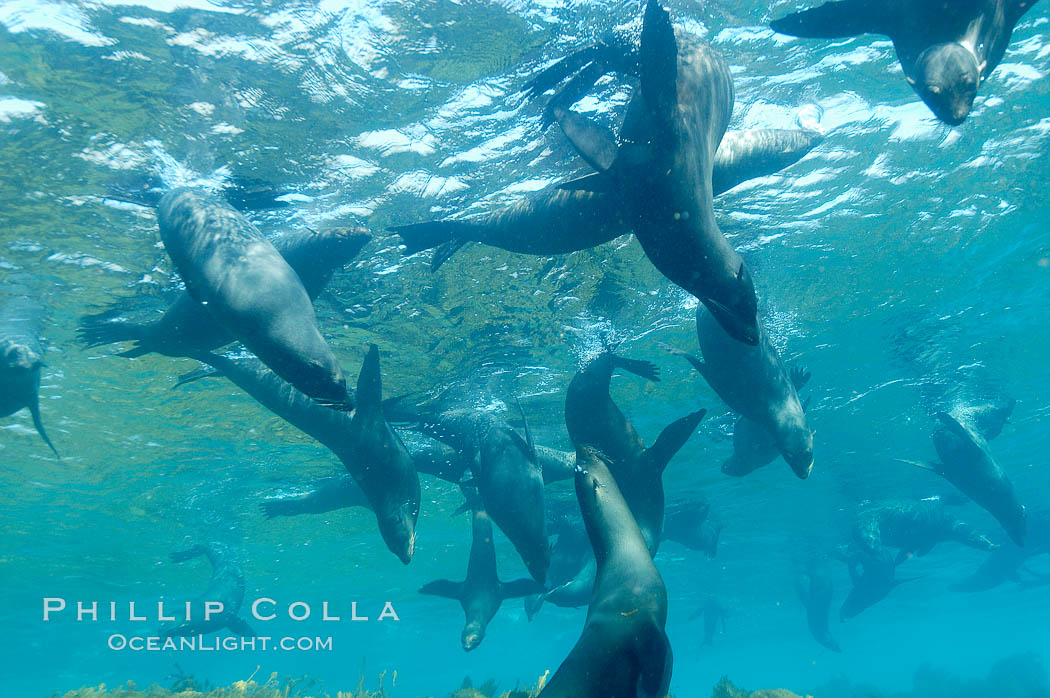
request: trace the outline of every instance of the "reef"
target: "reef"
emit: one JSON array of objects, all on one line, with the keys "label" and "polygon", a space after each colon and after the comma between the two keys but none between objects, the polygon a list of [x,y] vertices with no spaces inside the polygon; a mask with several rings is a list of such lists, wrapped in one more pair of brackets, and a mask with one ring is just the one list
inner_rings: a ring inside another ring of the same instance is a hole
[{"label": "reef", "polygon": [[[712,694],[712,698],[803,698],[802,696],[785,689],[780,688],[776,689],[764,689],[752,692],[736,687],[727,677],[723,677],[715,687]],[[810,695],[804,698],[812,698]]]}]

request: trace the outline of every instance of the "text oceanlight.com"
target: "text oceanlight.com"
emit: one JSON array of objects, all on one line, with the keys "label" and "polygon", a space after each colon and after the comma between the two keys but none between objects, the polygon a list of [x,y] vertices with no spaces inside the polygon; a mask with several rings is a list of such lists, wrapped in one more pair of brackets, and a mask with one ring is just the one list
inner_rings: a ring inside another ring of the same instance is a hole
[{"label": "text oceanlight.com", "polygon": [[180,637],[139,636],[127,636],[120,634],[109,635],[107,644],[109,649],[119,651],[223,651],[227,652],[276,650],[283,651],[332,651],[333,647],[332,637],[285,637],[275,638],[268,636],[238,637],[227,636],[223,637],[188,636]]}]

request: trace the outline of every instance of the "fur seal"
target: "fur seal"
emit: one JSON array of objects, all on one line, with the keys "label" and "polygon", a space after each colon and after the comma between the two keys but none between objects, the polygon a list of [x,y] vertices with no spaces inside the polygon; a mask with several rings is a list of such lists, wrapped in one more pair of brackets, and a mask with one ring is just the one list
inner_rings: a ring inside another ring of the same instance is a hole
[{"label": "fur seal", "polygon": [[163,195],[158,208],[158,222],[163,243],[192,297],[206,306],[217,322],[276,373],[310,397],[338,405],[348,405],[346,383],[340,366],[318,329],[312,302],[299,277],[269,241],[241,214],[220,198],[197,189],[181,188]]},{"label": "fur seal", "polygon": [[489,412],[443,405],[441,399],[429,404],[416,404],[406,397],[390,401],[386,406],[390,420],[413,427],[430,437],[446,443],[468,458],[475,485],[486,510],[496,524],[513,544],[534,579],[543,584],[550,561],[550,552],[546,526],[544,498],[544,478],[539,465],[535,445],[526,420],[524,440],[503,418]]},{"label": "fur seal", "polygon": [[778,450],[799,478],[808,478],[813,466],[813,435],[807,424],[805,413],[790,375],[760,322],[758,326],[758,344],[752,347],[736,341],[710,313],[698,306],[697,315],[697,333],[703,360],[676,349],[669,350],[684,357],[697,369],[720,398],[735,412],[757,424],[774,436]]},{"label": "fur seal", "polygon": [[[323,407],[272,372],[256,358],[238,359],[209,353],[199,357],[269,410],[327,447],[335,454],[366,495],[370,507],[375,513],[380,532],[388,548],[406,564],[411,560],[421,496],[417,471],[404,445],[383,417],[378,349],[373,344],[366,357],[358,381],[358,408],[352,415]],[[201,376],[195,371],[185,382]]]},{"label": "fur seal", "polygon": [[[190,618],[173,627],[162,629],[159,633],[160,637],[204,635],[226,628],[236,635],[251,637],[256,634],[246,621],[237,615],[242,604],[245,591],[245,583],[240,567],[235,563],[227,546],[219,543],[197,544],[183,551],[171,553],[171,562],[180,563],[202,555],[206,556],[212,568],[212,579],[205,592],[191,602]],[[222,611],[205,620],[205,602],[220,602],[224,606]]]},{"label": "fur seal", "polygon": [[532,579],[520,579],[505,583],[498,579],[493,534],[492,521],[484,510],[473,511],[472,524],[473,536],[465,581],[459,583],[444,579],[432,581],[421,588],[419,593],[456,599],[460,602],[466,617],[466,623],[461,635],[462,647],[468,652],[479,646],[485,636],[487,626],[505,599],[526,596],[543,588]]},{"label": "fur seal", "polygon": [[[456,251],[468,242],[476,242],[518,253],[546,256],[569,253],[597,246],[631,232],[628,213],[618,197],[602,192],[567,190],[555,185],[517,202],[488,213],[465,218],[440,220],[391,227],[402,239],[407,255],[436,247],[431,268],[436,269]],[[748,180],[771,175],[797,162],[821,142],[824,136],[813,130],[754,129],[727,132],[718,147],[714,160],[712,177],[713,195],[717,196]],[[629,119],[625,119],[620,138],[644,139]],[[643,108],[640,96],[635,96],[628,109],[628,115]]]},{"label": "fur seal", "polygon": [[[609,192],[623,202],[629,223],[650,260],[663,275],[705,304],[734,338],[752,346],[758,342],[757,299],[748,267],[722,234],[714,217],[712,172],[715,154],[730,120],[735,91],[728,64],[712,47],[692,35],[674,30],[667,11],[654,0],[646,4],[637,63],[641,97],[645,105],[646,140],[617,143],[612,134],[580,114],[558,105],[552,109],[563,131],[579,153],[598,173],[563,186],[567,188]],[[548,70],[566,71],[557,64]]]},{"label": "fur seal", "polygon": [[841,652],[841,647],[828,628],[829,617],[833,594],[833,587],[831,571],[828,565],[824,562],[811,561],[807,566],[805,573],[796,580],[796,592],[806,611],[808,627],[813,638],[821,645],[835,652]]},{"label": "fur seal", "polygon": [[654,698],[666,696],[672,672],[672,652],[665,630],[667,614],[667,596],[664,583],[651,558],[647,544],[606,462],[591,448],[582,445],[577,451],[576,493],[597,563],[596,581],[581,637],[539,695],[543,698]]},{"label": "fur seal", "polygon": [[852,553],[846,560],[847,565],[852,582],[852,586],[840,609],[840,621],[845,622],[885,598],[895,588],[908,580],[895,579],[895,567],[893,557],[886,551],[880,551],[878,555],[866,555],[859,552]]},{"label": "fur seal", "polygon": [[325,513],[344,508],[359,507],[370,508],[369,502],[363,491],[354,478],[348,474],[327,477],[314,483],[310,490],[297,496],[272,498],[261,503],[261,507],[268,520],[281,516],[295,516],[303,514],[314,514]]},{"label": "fur seal", "polygon": [[704,553],[710,559],[716,558],[718,545],[723,526],[722,522],[710,517],[710,505],[705,501],[697,502],[689,500],[683,500],[670,505],[665,514],[662,539],[676,542],[690,549]]},{"label": "fur seal", "polygon": [[925,556],[940,542],[954,541],[979,550],[990,551],[997,547],[988,537],[975,531],[970,525],[957,519],[938,501],[900,501],[877,502],[863,507],[859,511],[853,527],[853,538],[864,554],[874,557],[879,556],[886,547],[898,548],[897,563],[901,562],[914,555]]},{"label": "fur seal", "polygon": [[39,339],[43,313],[42,305],[27,295],[27,290],[17,284],[0,288],[9,296],[0,305],[0,418],[7,417],[25,408],[29,410],[34,425],[39,435],[58,457],[58,452],[45,431],[39,408],[39,391],[42,369],[45,365],[43,348]]},{"label": "fur seal", "polygon": [[[115,319],[112,311],[82,318],[78,331],[80,340],[89,348],[118,342],[133,341],[134,347],[118,355],[133,358],[153,352],[172,357],[198,357],[202,352],[213,351],[234,341],[234,337],[216,320],[210,312],[186,291],[182,291],[160,319],[149,323],[134,323]],[[310,299],[314,300],[327,285],[335,271],[349,263],[372,238],[362,230],[338,228],[316,232],[311,230],[283,235],[274,241],[274,246],[299,278]]]},{"label": "fur seal", "polygon": [[891,39],[907,80],[939,120],[952,126],[960,125],[969,114],[979,86],[999,64],[1010,41],[1014,27],[1037,0],[845,0],[831,2],[775,20],[769,25],[778,33],[807,38],[838,38],[870,33],[885,35]]},{"label": "fur seal", "polygon": [[652,554],[658,550],[664,515],[665,495],[662,481],[663,473],[670,460],[684,445],[705,415],[706,410],[700,410],[677,420],[665,428],[651,447],[646,448],[634,428],[613,401],[609,392],[613,370],[620,368],[652,381],[659,380],[658,369],[652,362],[623,358],[607,351],[591,361],[575,374],[567,389],[565,408],[566,425],[570,438],[577,446],[589,446],[601,451],[607,459],[627,502]]},{"label": "fur seal", "polygon": [[[724,474],[736,477],[741,477],[769,464],[780,455],[774,435],[759,423],[741,415],[735,424],[733,432],[733,454],[722,465],[721,469]],[[797,366],[790,369],[790,378],[797,394],[809,382],[810,374]],[[802,405],[803,413],[808,408],[808,398]]]},{"label": "fur seal", "polygon": [[1026,527],[1025,507],[1018,501],[1011,482],[1002,468],[991,455],[987,442],[972,427],[965,425],[951,414],[940,412],[937,417],[941,424],[931,435],[941,462],[929,464],[912,461],[902,461],[931,471],[940,475],[998,520],[1013,542],[1020,546],[1024,546]]},{"label": "fur seal", "polygon": [[690,617],[690,621],[703,616],[704,622],[704,632],[700,645],[701,647],[713,644],[714,638],[721,626],[721,634],[726,632],[726,619],[729,614],[725,606],[712,597],[708,597]]},{"label": "fur seal", "polygon": [[1011,541],[1007,541],[989,555],[973,574],[952,586],[953,590],[963,592],[974,592],[985,591],[995,588],[1008,581],[1021,581],[1024,565],[1033,557],[1043,554],[1050,555],[1050,511],[1032,512],[1028,519],[1029,526],[1025,547],[1018,546]]},{"label": "fur seal", "polygon": [[549,601],[557,606],[575,608],[588,605],[593,589],[596,572],[596,564],[582,519],[577,521],[563,522],[556,527],[549,525],[549,530],[557,535],[557,539],[551,548],[551,562],[548,572],[546,589],[525,599],[525,608],[528,619],[532,620],[545,602]]}]

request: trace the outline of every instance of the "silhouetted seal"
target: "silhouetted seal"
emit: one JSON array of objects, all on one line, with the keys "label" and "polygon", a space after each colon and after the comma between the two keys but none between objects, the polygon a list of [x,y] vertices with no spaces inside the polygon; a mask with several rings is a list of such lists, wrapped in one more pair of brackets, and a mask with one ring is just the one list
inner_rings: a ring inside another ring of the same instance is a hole
[{"label": "silhouetted seal", "polygon": [[697,313],[697,333],[703,360],[674,349],[670,351],[685,357],[700,372],[711,387],[732,410],[761,426],[775,438],[778,450],[799,478],[807,478],[813,467],[813,437],[793,382],[777,351],[762,326],[758,323],[758,344],[752,347],[735,340],[710,313],[698,306]]},{"label": "silhouetted seal", "polygon": [[939,501],[930,500],[916,501],[897,500],[867,504],[860,509],[853,527],[853,539],[866,555],[877,556],[887,547],[898,548],[898,563],[913,555],[924,556],[940,542],[954,541],[979,550],[990,551],[997,547],[988,537],[975,531],[970,525],[955,518]]},{"label": "silhouetted seal", "polygon": [[[170,554],[172,562],[180,563],[202,555],[206,556],[212,568],[212,579],[205,592],[190,603],[190,618],[173,627],[162,629],[159,633],[160,637],[205,635],[226,628],[239,636],[255,636],[254,630],[237,614],[242,604],[245,591],[245,582],[240,568],[233,559],[228,547],[221,543],[195,544],[186,550]],[[223,610],[206,619],[205,602],[220,602]]]},{"label": "silhouetted seal", "polygon": [[[556,184],[517,202],[489,213],[458,219],[439,220],[391,227],[402,239],[406,255],[437,247],[432,264],[435,269],[466,243],[477,242],[518,253],[546,256],[574,252],[599,245],[631,232],[629,213],[619,198],[608,193],[564,189]],[[754,129],[727,132],[718,147],[714,160],[712,177],[713,195],[717,196],[748,180],[770,175],[798,161],[821,142],[823,135],[813,130]],[[645,139],[640,113],[633,122],[629,115],[644,110],[644,101],[637,94],[630,104],[621,132],[621,138]]]},{"label": "silhouetted seal", "polygon": [[954,591],[968,592],[977,592],[993,589],[1008,581],[1022,582],[1022,571],[1026,563],[1033,557],[1045,554],[1050,556],[1050,511],[1034,511],[1028,518],[1028,532],[1025,546],[1021,547],[1010,541],[1006,541],[997,549],[987,556],[984,562],[968,577],[951,586]]},{"label": "silhouetted seal", "polygon": [[885,598],[896,587],[913,579],[896,579],[895,574],[895,565],[893,557],[887,550],[881,550],[875,556],[856,551],[848,555],[846,562],[852,582],[852,586],[840,609],[840,621],[845,622]]},{"label": "silhouetted seal", "polygon": [[[124,341],[135,341],[134,347],[118,355],[133,358],[153,352],[175,357],[197,357],[203,352],[216,350],[234,341],[234,336],[222,326],[210,312],[187,292],[183,290],[160,319],[149,323],[137,323],[116,319],[112,311],[82,318],[78,332],[80,340],[89,348]],[[299,278],[310,299],[314,300],[329,282],[334,272],[349,263],[372,238],[361,230],[339,228],[316,232],[309,230],[284,235],[274,240],[274,246]]]},{"label": "silhouetted seal", "polygon": [[832,575],[829,566],[824,562],[811,561],[807,566],[805,573],[796,580],[796,592],[806,611],[808,627],[814,639],[823,646],[835,652],[841,652],[841,647],[835,638],[831,635],[828,625],[833,593]]},{"label": "silhouetted seal", "polygon": [[662,480],[663,472],[671,459],[687,441],[705,415],[706,410],[700,410],[677,420],[665,428],[652,446],[647,449],[631,424],[612,400],[609,390],[613,371],[619,368],[653,381],[659,380],[657,367],[650,362],[624,358],[607,351],[588,362],[572,379],[566,392],[565,413],[566,424],[570,439],[578,446],[590,446],[601,451],[607,459],[628,504],[652,554],[658,549],[663,524],[665,497]]},{"label": "silhouetted seal", "polygon": [[729,614],[725,606],[712,597],[708,597],[704,601],[690,617],[690,621],[702,616],[704,620],[704,631],[700,645],[701,647],[713,644],[714,638],[720,627],[723,634],[726,630],[726,619]]},{"label": "silhouetted seal", "polygon": [[163,195],[158,208],[158,216],[161,238],[191,296],[203,304],[221,325],[276,373],[310,397],[341,405],[349,404],[346,385],[340,366],[319,331],[311,300],[298,276],[269,241],[248,220],[225,201],[202,190],[182,188]]},{"label": "silhouetted seal", "polygon": [[1037,0],[845,0],[832,2],[775,20],[770,25],[776,32],[805,38],[837,38],[869,33],[885,35],[892,40],[906,78],[927,105],[940,120],[952,126],[961,124],[969,114],[979,86],[1002,60],[1015,25]]},{"label": "silhouetted seal", "polygon": [[459,583],[444,579],[432,581],[421,588],[420,593],[455,599],[460,602],[466,617],[466,623],[461,635],[462,646],[466,652],[475,649],[484,639],[487,626],[505,599],[526,596],[542,589],[541,585],[531,579],[519,579],[505,584],[498,579],[493,536],[492,522],[485,510],[475,510],[473,514],[473,536],[465,581]]},{"label": "silhouetted seal", "polygon": [[[414,547],[415,525],[420,505],[420,491],[417,471],[404,445],[383,417],[378,349],[373,345],[368,352],[359,377],[358,390],[368,391],[358,397],[358,407],[352,416],[322,406],[279,377],[254,358],[233,358],[214,354],[204,354],[199,359],[213,367],[269,410],[329,448],[339,459],[364,492],[376,517],[380,532],[389,549],[407,565]],[[203,375],[195,372],[183,382]]]},{"label": "silhouetted seal", "polygon": [[[553,112],[569,141],[598,173],[564,186],[589,191],[604,191],[623,201],[628,221],[650,260],[667,278],[702,301],[733,337],[752,346],[758,342],[757,301],[751,276],[744,261],[723,236],[714,217],[712,176],[715,155],[730,119],[734,96],[732,78],[728,65],[718,53],[696,37],[680,31],[677,36],[666,11],[652,1],[646,6],[637,65],[645,111],[639,122],[646,124],[644,141],[617,143],[610,132],[563,106],[553,106]],[[547,70],[565,74],[565,66],[578,67],[579,60],[571,56]]]},{"label": "silhouetted seal", "polygon": [[716,558],[720,535],[723,529],[723,523],[710,517],[710,507],[706,500],[696,501],[692,499],[685,499],[674,503],[668,507],[664,517],[662,539],[676,542],[690,549],[702,552],[710,559]]},{"label": "silhouetted seal", "polygon": [[430,404],[415,404],[405,398],[389,401],[386,407],[390,420],[412,426],[428,436],[448,444],[469,459],[474,482],[486,511],[515,547],[533,578],[543,584],[550,561],[544,502],[544,478],[538,460],[535,445],[526,420],[524,440],[502,417],[490,412],[446,406],[439,400]]},{"label": "silhouetted seal", "polygon": [[0,418],[7,417],[25,408],[29,409],[33,423],[39,435],[58,457],[58,452],[44,429],[39,408],[39,391],[41,371],[44,366],[43,351],[39,337],[42,323],[43,307],[28,295],[28,289],[16,284],[9,284],[0,289],[8,297],[0,302]]},{"label": "silhouetted seal", "polygon": [[1024,546],[1026,527],[1025,507],[1018,501],[1011,482],[1004,471],[991,455],[987,442],[971,427],[963,424],[953,415],[943,412],[936,414],[942,425],[931,434],[934,444],[940,458],[940,462],[929,464],[912,461],[903,461],[939,474],[997,519],[1011,539],[1019,546]]},{"label": "silhouetted seal", "polygon": [[577,449],[576,493],[597,563],[596,581],[581,637],[540,694],[540,698],[654,698],[666,696],[672,672],[672,651],[664,629],[667,615],[667,597],[664,583],[652,560],[645,540],[608,466],[594,450],[584,446]]}]

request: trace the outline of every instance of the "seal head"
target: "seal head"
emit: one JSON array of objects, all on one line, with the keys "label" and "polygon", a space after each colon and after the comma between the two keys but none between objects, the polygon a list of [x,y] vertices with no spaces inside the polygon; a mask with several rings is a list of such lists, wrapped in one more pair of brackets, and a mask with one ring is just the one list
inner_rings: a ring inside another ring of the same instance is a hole
[{"label": "seal head", "polygon": [[921,52],[915,62],[915,78],[912,84],[922,99],[940,120],[952,126],[960,126],[970,113],[980,81],[980,67],[973,53],[957,42],[950,42],[932,45]]}]

